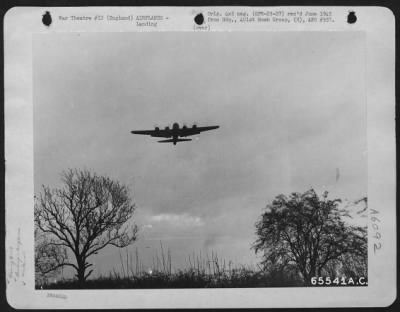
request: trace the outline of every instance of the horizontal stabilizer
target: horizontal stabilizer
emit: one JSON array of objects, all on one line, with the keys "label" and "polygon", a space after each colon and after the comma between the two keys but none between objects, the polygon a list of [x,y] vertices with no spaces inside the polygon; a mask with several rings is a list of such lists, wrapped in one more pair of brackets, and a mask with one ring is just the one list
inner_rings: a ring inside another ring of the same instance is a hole
[{"label": "horizontal stabilizer", "polygon": [[174,140],[172,139],[169,139],[165,140],[157,141],[160,143],[170,143],[179,142],[188,141],[192,141],[192,139],[178,139]]}]

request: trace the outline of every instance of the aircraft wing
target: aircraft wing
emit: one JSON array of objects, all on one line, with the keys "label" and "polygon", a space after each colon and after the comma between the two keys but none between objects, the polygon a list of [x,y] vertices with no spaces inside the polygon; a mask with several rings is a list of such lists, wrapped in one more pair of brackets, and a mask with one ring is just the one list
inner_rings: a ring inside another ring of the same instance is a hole
[{"label": "aircraft wing", "polygon": [[204,127],[200,127],[182,128],[179,130],[179,136],[185,137],[188,136],[199,134],[202,132],[212,130],[219,128],[219,126],[208,126]]},{"label": "aircraft wing", "polygon": [[170,130],[160,129],[158,130],[143,130],[131,131],[132,134],[149,135],[153,137],[162,137],[167,138],[172,136],[172,131]]}]

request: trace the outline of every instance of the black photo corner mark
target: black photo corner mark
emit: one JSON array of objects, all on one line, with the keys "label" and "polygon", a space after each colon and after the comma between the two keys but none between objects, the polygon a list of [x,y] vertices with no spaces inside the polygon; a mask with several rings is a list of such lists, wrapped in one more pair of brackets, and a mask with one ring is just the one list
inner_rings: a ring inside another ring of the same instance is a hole
[{"label": "black photo corner mark", "polygon": [[356,15],[354,11],[350,11],[347,17],[347,21],[349,24],[353,24],[356,23],[357,19]]},{"label": "black photo corner mark", "polygon": [[196,15],[194,19],[195,23],[198,25],[202,25],[204,21],[204,17],[202,13],[200,13]]},{"label": "black photo corner mark", "polygon": [[52,19],[49,11],[46,11],[44,15],[43,13],[42,21],[45,26],[49,27],[51,25],[52,21]]}]

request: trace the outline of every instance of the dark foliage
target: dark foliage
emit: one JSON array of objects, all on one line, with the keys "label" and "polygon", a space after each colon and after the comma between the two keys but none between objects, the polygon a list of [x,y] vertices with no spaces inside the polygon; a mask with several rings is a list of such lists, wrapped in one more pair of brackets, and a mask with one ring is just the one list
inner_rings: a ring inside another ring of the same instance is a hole
[{"label": "dark foliage", "polygon": [[182,271],[172,274],[158,272],[151,274],[146,274],[136,277],[123,277],[115,276],[106,278],[104,277],[92,280],[88,280],[81,284],[77,280],[63,281],[53,284],[43,285],[43,289],[153,289],[176,288],[239,288],[262,287],[275,287],[298,286],[302,286],[302,280],[291,280],[289,276],[284,272],[279,272],[275,271],[268,273],[261,271],[256,272],[247,270],[231,274],[226,274],[219,276],[204,274],[199,274],[199,272],[187,270],[189,271]]},{"label": "dark foliage", "polygon": [[308,284],[312,276],[323,276],[333,270],[337,270],[338,265],[345,269],[354,270],[351,266],[359,262],[358,268],[366,266],[367,252],[367,232],[366,227],[353,226],[346,224],[343,217],[350,217],[348,209],[338,209],[339,199],[329,200],[327,191],[320,198],[312,188],[304,193],[293,193],[288,197],[284,195],[277,196],[261,216],[260,220],[256,224],[256,231],[257,239],[253,247],[256,252],[263,252],[263,260],[262,264],[265,270],[275,269],[286,270],[290,267],[301,274],[305,284]]}]

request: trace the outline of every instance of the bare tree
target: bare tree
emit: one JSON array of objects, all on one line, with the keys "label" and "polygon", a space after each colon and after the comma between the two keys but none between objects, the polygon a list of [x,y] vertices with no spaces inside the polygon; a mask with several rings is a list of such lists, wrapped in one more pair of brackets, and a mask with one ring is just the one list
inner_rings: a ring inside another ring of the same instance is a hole
[{"label": "bare tree", "polygon": [[67,261],[64,257],[58,257],[46,271],[49,272],[63,266],[68,266],[75,269],[77,278],[81,282],[85,281],[93,271],[85,272],[92,265],[87,261],[90,256],[96,254],[102,249],[109,245],[113,245],[120,248],[128,246],[136,240],[137,226],[129,223],[135,209],[129,196],[127,187],[107,177],[97,175],[85,170],[70,170],[61,174],[63,184],[61,188],[52,189],[46,186],[42,186],[42,192],[36,197],[35,206],[35,223],[38,229],[52,238],[47,241],[47,248],[51,250],[50,246],[60,254],[66,250],[71,250],[75,258],[75,263]]},{"label": "bare tree", "polygon": [[350,217],[348,209],[339,209],[338,205],[341,201],[339,199],[331,200],[327,198],[329,192],[325,192],[321,199],[312,188],[304,193],[292,193],[290,197],[282,195],[277,196],[261,216],[260,220],[256,224],[256,231],[257,239],[253,246],[256,252],[263,251],[263,263],[265,267],[279,265],[284,267],[295,264],[302,275],[305,283],[309,283],[312,276],[321,276],[328,263],[339,262],[356,257],[367,260],[367,232],[366,227],[353,226],[344,222],[344,216]]},{"label": "bare tree", "polygon": [[54,240],[49,242],[48,236],[41,232],[39,228],[35,226],[34,238],[35,236],[35,281],[37,285],[43,284],[47,278],[49,273],[58,274],[62,266],[60,265],[67,261],[68,257],[66,249],[61,247],[63,246],[53,245]]}]

